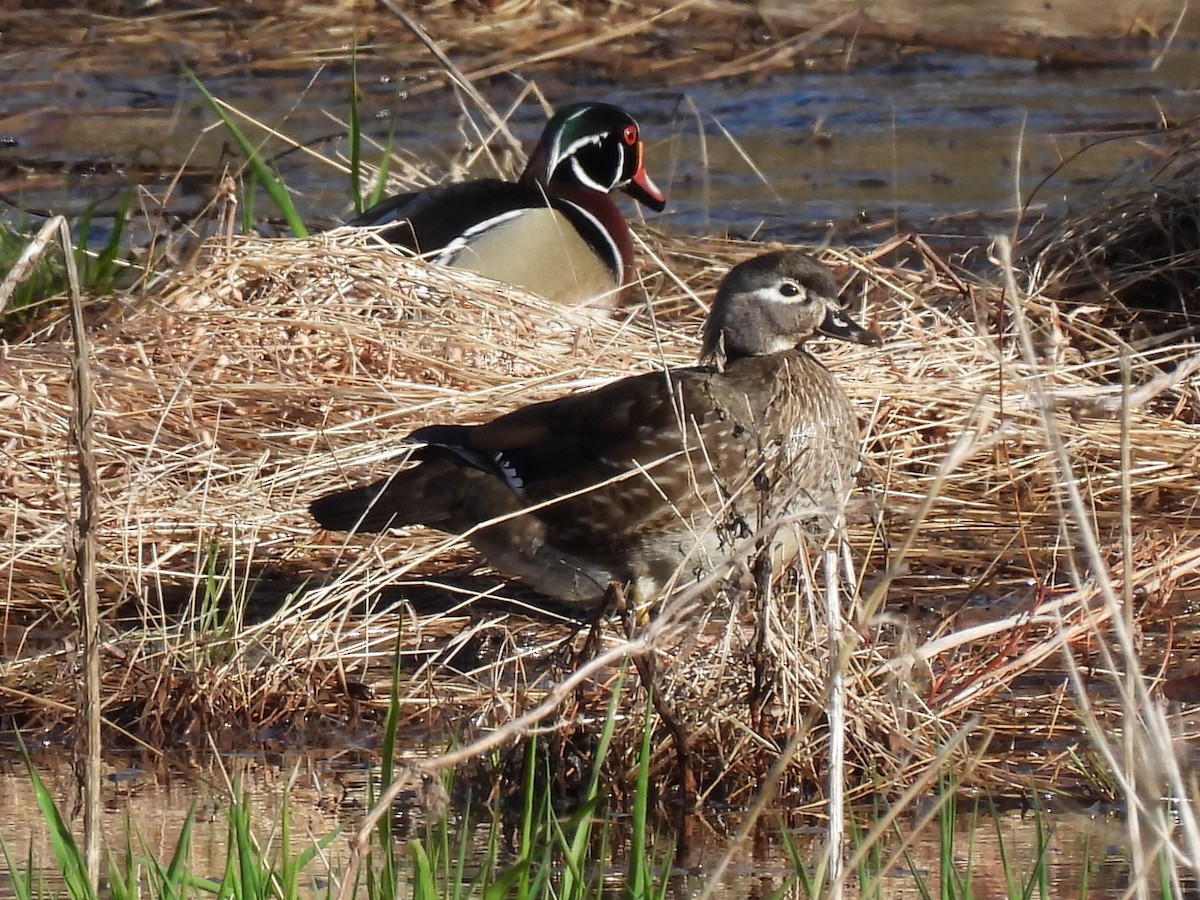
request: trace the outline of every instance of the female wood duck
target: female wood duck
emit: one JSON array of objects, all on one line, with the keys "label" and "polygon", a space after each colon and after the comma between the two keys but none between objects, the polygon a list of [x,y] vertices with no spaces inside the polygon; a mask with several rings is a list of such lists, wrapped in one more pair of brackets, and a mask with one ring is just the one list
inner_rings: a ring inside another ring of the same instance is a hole
[{"label": "female wood duck", "polygon": [[633,281],[632,242],[628,226],[609,192],[619,188],[657,212],[663,210],[666,198],[644,170],[642,141],[637,123],[625,110],[605,103],[579,103],[560,109],[549,122],[517,183],[493,179],[475,180],[394,196],[372,207],[347,223],[354,226],[385,226],[383,236],[438,263],[455,266],[526,289],[563,305],[615,306],[621,287]]},{"label": "female wood duck", "polygon": [[[420,462],[372,485],[331,493],[311,503],[311,514],[326,529],[367,532],[419,524],[466,537],[498,570],[522,578],[540,592],[583,607],[599,605],[612,581],[631,585],[634,602],[646,603],[675,580],[685,581],[727,564],[743,540],[784,520],[801,521],[808,532],[824,535],[847,496],[858,465],[859,430],[854,409],[830,372],[801,346],[816,333],[876,346],[880,338],[854,322],[840,309],[831,272],[810,256],[792,251],[770,253],[735,266],[722,282],[705,327],[701,358],[720,363],[627,377],[591,391],[526,406],[480,425],[435,425],[415,430],[405,441],[423,445],[410,457]],[[804,535],[776,532],[775,557],[794,558]]]}]

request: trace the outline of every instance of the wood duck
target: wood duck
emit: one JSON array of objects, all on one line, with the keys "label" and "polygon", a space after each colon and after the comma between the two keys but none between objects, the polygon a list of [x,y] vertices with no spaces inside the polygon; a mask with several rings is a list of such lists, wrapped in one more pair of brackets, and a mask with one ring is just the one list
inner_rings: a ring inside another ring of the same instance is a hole
[{"label": "wood duck", "polygon": [[562,108],[550,120],[517,183],[493,179],[474,180],[398,195],[382,201],[348,222],[354,226],[384,226],[384,237],[442,264],[460,267],[528,290],[563,305],[615,306],[622,286],[633,281],[632,242],[628,226],[609,192],[619,188],[657,212],[665,209],[665,197],[646,172],[643,162],[644,149],[637,123],[624,109],[604,103],[579,103]]},{"label": "wood duck", "polygon": [[[598,606],[612,582],[629,584],[635,603],[649,603],[662,589],[727,565],[745,539],[784,520],[824,535],[849,492],[858,464],[859,429],[854,409],[831,373],[801,346],[816,333],[874,346],[881,340],[842,312],[831,272],[807,254],[789,251],[766,254],[738,265],[723,279],[704,329],[700,366],[630,376],[590,391],[526,406],[479,425],[432,425],[413,432],[405,441],[421,445],[409,458],[419,462],[371,485],[328,494],[311,503],[311,512],[322,528],[366,532],[419,524],[463,535],[500,571],[521,578],[544,594],[584,607]],[[794,557],[804,536],[777,537],[772,556]]]}]

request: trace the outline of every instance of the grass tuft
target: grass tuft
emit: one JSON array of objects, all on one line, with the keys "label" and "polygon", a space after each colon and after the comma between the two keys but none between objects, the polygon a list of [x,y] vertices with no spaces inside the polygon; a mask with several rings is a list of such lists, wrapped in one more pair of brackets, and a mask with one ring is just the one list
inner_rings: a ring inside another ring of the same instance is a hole
[{"label": "grass tuft", "polygon": [[244,191],[243,208],[244,213],[243,230],[249,232],[254,218],[252,204],[254,193],[253,186],[259,186],[265,191],[284,218],[293,235],[297,237],[308,237],[309,230],[300,216],[283,181],[271,167],[256,145],[251,142],[234,120],[229,107],[211,94],[197,77],[191,75],[192,81],[224,124],[244,155],[248,168],[247,190]]}]

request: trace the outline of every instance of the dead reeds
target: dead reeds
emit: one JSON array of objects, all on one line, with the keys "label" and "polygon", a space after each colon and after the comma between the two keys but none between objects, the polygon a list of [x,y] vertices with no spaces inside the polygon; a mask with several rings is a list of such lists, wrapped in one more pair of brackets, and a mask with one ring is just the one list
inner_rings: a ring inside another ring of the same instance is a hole
[{"label": "dead reeds", "polygon": [[1131,11],[1120,8],[1093,10],[1082,16],[1046,11],[1047,28],[1033,31],[1020,16],[1001,9],[957,23],[916,15],[907,4],[893,3],[849,10],[837,2],[796,5],[751,3],[746,0],[669,0],[631,4],[569,0],[503,0],[499,2],[413,2],[296,4],[279,0],[249,0],[235,9],[218,5],[159,9],[119,1],[59,7],[45,4],[13,4],[0,9],[0,30],[10,36],[13,49],[46,46],[46,35],[71,35],[70,59],[77,68],[89,68],[121,47],[119,66],[175,66],[183,58],[204,78],[231,72],[311,71],[367,55],[393,61],[402,70],[408,97],[442,89],[452,81],[402,21],[407,11],[416,15],[440,48],[457,60],[469,60],[463,71],[473,83],[513,72],[525,76],[542,69],[577,67],[629,80],[679,86],[726,78],[761,78],[798,68],[841,68],[875,51],[889,55],[895,45],[935,47],[1037,60],[1060,67],[1134,64],[1154,55],[1143,35],[1168,36],[1181,13],[1175,5],[1156,0]]},{"label": "dead reeds", "polygon": [[1191,138],[1187,129],[1197,124],[1193,121],[1177,128],[1174,144],[1142,164],[1141,168],[1105,186],[1091,202],[1079,206],[1067,215],[1036,230],[1022,251],[1026,262],[1042,272],[1042,278],[1056,296],[1107,303],[1115,299],[1124,304],[1159,311],[1157,323],[1145,316],[1146,329],[1159,333],[1176,328],[1194,326],[1200,292],[1200,144]]},{"label": "dead reeds", "polygon": [[[381,710],[397,640],[404,669],[400,704],[410,730],[463,737],[498,729],[536,707],[580,663],[587,636],[569,614],[486,572],[460,541],[430,532],[368,538],[318,533],[304,510],[314,495],[377,475],[400,462],[402,435],[432,421],[480,421],[503,410],[640,370],[691,363],[698,347],[699,304],[678,285],[703,298],[729,265],[760,247],[644,235],[672,278],[646,265],[648,299],[612,319],[580,319],[493,284],[406,260],[365,233],[335,232],[305,241],[237,240],[143,294],[92,306],[90,337],[96,408],[98,587],[107,606],[103,682],[107,722],[153,744],[257,730],[348,726]],[[1061,305],[1030,281],[1006,300],[1001,288],[957,273],[918,244],[909,249],[927,265],[893,269],[858,251],[826,251],[850,303],[888,339],[878,352],[832,343],[815,349],[850,393],[864,421],[865,472],[835,551],[845,634],[829,641],[822,566],[781,575],[770,601],[734,588],[692,599],[680,628],[659,628],[653,642],[662,694],[686,732],[703,797],[746,803],[786,746],[779,790],[792,806],[820,793],[828,732],[825,717],[831,660],[842,654],[849,795],[894,791],[918,781],[949,745],[966,783],[1104,793],[1091,759],[1078,747],[1084,729],[1063,677],[1065,651],[1088,673],[1113,610],[1098,600],[1110,579],[1139,626],[1147,669],[1169,664],[1163,614],[1191,589],[1200,560],[1194,481],[1200,461],[1194,346],[1177,342],[1134,347],[1102,307]],[[69,511],[78,486],[69,455],[71,347],[54,325],[0,352],[0,577],[4,578],[6,627],[61,621]],[[74,648],[39,649],[19,644],[0,666],[7,712],[27,726],[63,721]],[[624,666],[616,664],[585,679],[539,727],[550,730],[564,759],[588,750]],[[1056,445],[1064,451],[1108,569],[1102,578],[1081,548],[1078,524],[1066,511]],[[610,768],[618,775],[639,741],[645,704],[628,669]],[[654,772],[665,786],[677,772],[665,730]],[[626,638],[612,622],[597,633],[601,652]],[[1023,341],[1014,325],[1013,301],[1028,326]]]}]

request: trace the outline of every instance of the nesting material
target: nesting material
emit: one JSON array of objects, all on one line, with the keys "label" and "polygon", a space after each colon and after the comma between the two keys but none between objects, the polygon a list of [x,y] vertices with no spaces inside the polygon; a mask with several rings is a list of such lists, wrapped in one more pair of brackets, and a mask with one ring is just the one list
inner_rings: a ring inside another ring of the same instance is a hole
[{"label": "nesting material", "polygon": [[[401,706],[412,728],[488,731],[531,709],[584,654],[584,638],[520,586],[489,575],[460,541],[424,531],[370,538],[318,533],[304,511],[313,496],[391,471],[404,452],[399,439],[425,423],[481,421],[505,410],[639,371],[695,360],[704,293],[732,263],[762,250],[750,245],[646,236],[672,278],[644,263],[650,300],[615,318],[570,322],[547,303],[478,279],[404,260],[365,233],[334,233],[304,241],[240,240],[141,295],[95,310],[89,336],[96,389],[100,588],[110,607],[105,715],[152,740],[186,739],[218,726],[298,728],[303,721],[353,721],[383,707],[396,634],[404,655]],[[882,350],[819,341],[813,348],[844,386],[864,420],[864,478],[847,512],[844,547],[834,542],[853,790],[889,790],[919,775],[958,727],[972,722],[974,736],[958,750],[965,780],[996,786],[1094,789],[1074,708],[1061,679],[1064,650],[1084,661],[1105,636],[1104,574],[1151,638],[1165,608],[1188,592],[1200,559],[1194,484],[1200,462],[1195,347],[1179,342],[1132,348],[1100,306],[1060,306],[1026,282],[1017,298],[950,273],[944,262],[893,270],[866,253],[826,252],[853,313],[886,336]],[[662,694],[688,736],[699,788],[707,797],[747,801],[786,743],[796,740],[783,785],[792,802],[821,792],[830,662],[826,554],[817,547],[796,573],[780,573],[768,598],[745,590],[739,580],[686,609],[654,638]],[[63,582],[77,483],[68,435],[70,343],[52,329],[0,351],[0,577],[5,582],[9,653],[0,665],[7,710],[29,725],[68,717],[74,659],[68,646],[12,643],[16,623],[66,621]],[[635,676],[592,679],[552,723],[563,740],[585,750],[598,733],[613,684],[622,683],[617,737],[608,763],[619,779],[639,742],[645,705]],[[1064,458],[1106,566],[1098,573],[1085,552],[1085,533],[1069,510]],[[675,778],[672,743],[661,725],[654,772],[664,787]],[[601,650],[624,637],[613,622],[599,634]],[[1149,641],[1146,667],[1164,658]]]},{"label": "nesting material", "polygon": [[[1025,248],[1025,258],[1038,270],[1057,296],[1119,301],[1133,306],[1184,314],[1183,321],[1193,326],[1200,307],[1200,142],[1185,135],[1182,143],[1162,159],[1157,157],[1138,170],[1114,180],[1068,215],[1037,229]],[[1177,319],[1154,330],[1180,324]]]}]

